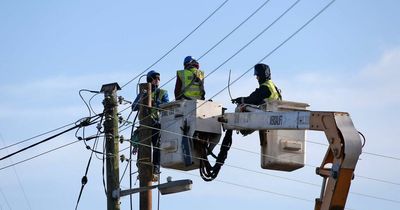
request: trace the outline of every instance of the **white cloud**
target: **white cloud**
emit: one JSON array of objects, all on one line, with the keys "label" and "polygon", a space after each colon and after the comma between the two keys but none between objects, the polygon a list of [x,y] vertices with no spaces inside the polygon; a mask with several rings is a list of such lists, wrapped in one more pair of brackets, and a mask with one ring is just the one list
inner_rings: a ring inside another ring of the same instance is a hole
[{"label": "white cloud", "polygon": [[394,82],[399,78],[400,74],[399,67],[400,69],[400,48],[396,48],[385,51],[378,61],[376,61],[367,65],[366,67],[361,73],[365,76],[370,78],[374,78],[385,81],[384,83],[388,82],[389,81]]}]

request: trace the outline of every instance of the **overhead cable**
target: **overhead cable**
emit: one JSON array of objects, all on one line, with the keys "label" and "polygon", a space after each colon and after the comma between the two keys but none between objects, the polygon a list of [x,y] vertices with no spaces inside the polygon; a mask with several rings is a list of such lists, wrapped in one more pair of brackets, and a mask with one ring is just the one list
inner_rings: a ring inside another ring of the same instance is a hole
[{"label": "overhead cable", "polygon": [[15,155],[26,150],[31,148],[48,141],[54,138],[70,131],[80,127],[85,126],[92,124],[94,123],[90,121],[92,119],[90,118],[86,118],[78,124],[68,129],[56,134],[38,142],[26,147],[21,149],[17,151],[7,155],[1,158],[0,157],[0,161],[6,159]]},{"label": "overhead cable", "polygon": [[39,154],[34,156],[17,162],[0,168],[0,171],[13,166],[27,161],[38,157],[51,152],[62,148],[76,143],[80,141],[81,140],[75,140],[77,141],[71,142],[66,144],[55,148]]},{"label": "overhead cable", "polygon": [[[215,164],[225,165],[228,167],[232,168],[262,175],[270,176],[275,178],[282,179],[289,181],[291,181],[302,184],[309,185],[315,187],[322,187],[320,186],[322,185],[297,179],[290,178],[272,174],[267,173],[251,169],[246,168],[239,166],[234,165],[216,161]],[[400,204],[400,200],[389,199],[382,197],[372,195],[368,195],[368,194],[351,191],[350,190],[350,194],[353,194],[364,197],[373,198],[379,200]],[[191,155],[189,156],[191,157],[200,160],[207,160],[201,157],[198,157]],[[141,143],[136,143],[142,146],[148,147],[152,147],[151,146]],[[162,150],[162,148],[156,147],[157,148],[161,150]],[[180,153],[184,156],[186,154]],[[217,181],[219,180],[215,179],[213,180]],[[149,164],[151,163],[146,163]]]},{"label": "overhead cable", "polygon": [[[29,209],[32,209],[32,207],[25,190],[23,185],[18,174],[16,169],[14,168],[16,167],[12,167],[17,181],[20,188],[23,194],[24,199],[27,204],[27,205]],[[2,135],[0,133],[0,138],[3,144],[5,145],[5,143]],[[12,159],[10,159],[10,163],[12,164],[13,163]],[[8,152],[7,149],[6,152]]]},{"label": "overhead cable", "polygon": [[189,37],[198,29],[209,19],[226,4],[229,0],[225,0],[222,4],[217,7],[209,16],[205,19],[194,29],[186,36],[179,42],[168,51],[156,61],[151,65],[143,71],[133,78],[123,85],[123,86],[120,87],[123,88],[130,83],[136,79],[142,74],[147,71],[163,59]]},{"label": "overhead cable", "polygon": [[[298,0],[295,2],[279,16],[270,24],[251,40],[243,46],[231,56],[223,62],[216,68],[206,75],[205,79],[206,78],[213,73],[219,69],[238,54],[246,48],[253,42],[257,39],[270,28],[278,21],[290,11],[294,6],[298,4],[301,0]],[[269,1],[267,1],[262,5],[254,12],[251,15],[236,28],[219,42],[215,45],[208,51],[202,55],[202,57],[208,53],[213,49],[221,42],[232,33],[237,30],[238,27],[239,27],[263,7]],[[174,76],[160,87],[160,88],[164,86],[173,80],[177,76]]]},{"label": "overhead cable", "polygon": [[244,20],[238,25],[229,33],[219,41],[215,44],[208,50],[199,57],[198,60],[200,60],[211,51],[226,39],[238,29],[251,18],[263,8],[270,0],[267,0],[262,4],[254,11]]},{"label": "overhead cable", "polygon": [[0,151],[4,149],[6,149],[10,147],[12,147],[25,142],[39,137],[53,132],[61,129],[74,124],[77,122],[73,122],[71,123],[70,123],[60,127],[54,129],[37,135],[24,140],[22,140],[13,144],[0,148]]},{"label": "overhead cable", "polygon": [[[320,15],[333,4],[336,0],[332,0],[324,7],[317,13],[304,24],[287,38],[271,51],[261,59],[257,62],[259,63],[262,62],[276,51],[285,44],[302,30]],[[234,84],[235,83],[239,80],[245,75],[253,69],[253,67],[251,67],[237,78],[230,83],[230,85]],[[211,99],[223,92],[229,86],[227,86],[225,87],[210,98]]]}]

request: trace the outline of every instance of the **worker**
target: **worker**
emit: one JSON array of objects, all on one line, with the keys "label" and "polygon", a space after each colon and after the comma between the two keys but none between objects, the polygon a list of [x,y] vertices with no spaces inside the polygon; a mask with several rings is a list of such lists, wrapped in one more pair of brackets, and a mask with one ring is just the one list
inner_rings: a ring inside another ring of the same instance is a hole
[{"label": "worker", "polygon": [[235,99],[232,99],[232,103],[241,104],[247,104],[260,105],[266,102],[264,101],[267,100],[282,100],[281,96],[280,91],[272,81],[271,78],[271,74],[269,66],[265,64],[261,63],[254,65],[254,75],[255,75],[257,79],[259,84],[259,88],[258,88],[254,91],[247,97],[239,97]]},{"label": "worker", "polygon": [[[153,173],[156,177],[153,181],[157,181],[158,174],[160,173],[160,149],[159,151],[160,143],[160,130],[161,128],[159,116],[159,109],[160,105],[169,102],[168,92],[166,90],[158,88],[160,83],[160,73],[152,70],[147,73],[146,77],[147,83],[151,83],[151,87],[152,95],[151,93],[152,102],[152,106],[149,116],[152,121],[151,125],[152,129],[152,139],[151,139],[153,147]],[[132,111],[138,111],[139,107],[139,104],[141,97],[146,96],[142,94],[138,94],[132,106]]]},{"label": "worker", "polygon": [[204,80],[204,72],[199,69],[199,65],[198,61],[191,56],[186,56],[183,63],[185,69],[177,71],[177,77],[174,92],[176,100],[184,99],[191,100],[198,99],[203,100],[205,99]]}]

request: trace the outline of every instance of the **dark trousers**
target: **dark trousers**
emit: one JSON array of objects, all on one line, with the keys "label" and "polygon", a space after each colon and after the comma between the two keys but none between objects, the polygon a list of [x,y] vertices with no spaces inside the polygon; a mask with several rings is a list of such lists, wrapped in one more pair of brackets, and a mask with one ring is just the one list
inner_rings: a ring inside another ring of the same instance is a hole
[{"label": "dark trousers", "polygon": [[152,127],[156,128],[154,129],[152,129],[152,140],[151,138],[153,149],[153,159],[152,161],[155,168],[157,167],[159,170],[160,164],[160,148],[159,150],[160,144],[160,131],[161,125],[158,123],[154,123]]}]

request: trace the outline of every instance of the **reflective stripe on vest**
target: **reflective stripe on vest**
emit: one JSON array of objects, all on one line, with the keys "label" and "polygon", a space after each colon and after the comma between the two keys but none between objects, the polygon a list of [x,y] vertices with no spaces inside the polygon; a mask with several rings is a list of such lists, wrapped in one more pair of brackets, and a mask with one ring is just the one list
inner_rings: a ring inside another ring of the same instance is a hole
[{"label": "reflective stripe on vest", "polygon": [[277,92],[275,84],[270,80],[267,80],[267,81],[261,84],[260,87],[262,86],[266,86],[269,90],[271,94],[270,95],[268,98],[265,99],[272,100],[278,100],[279,98],[279,93]]},{"label": "reflective stripe on vest", "polygon": [[[202,91],[203,93],[201,82],[203,81],[204,77],[204,72],[195,68],[192,68],[188,70],[187,69],[178,71],[177,73],[182,83],[182,87],[179,93],[187,98],[194,99],[201,99],[202,97]],[[196,82],[194,81],[195,77],[199,78],[201,81]]]}]

